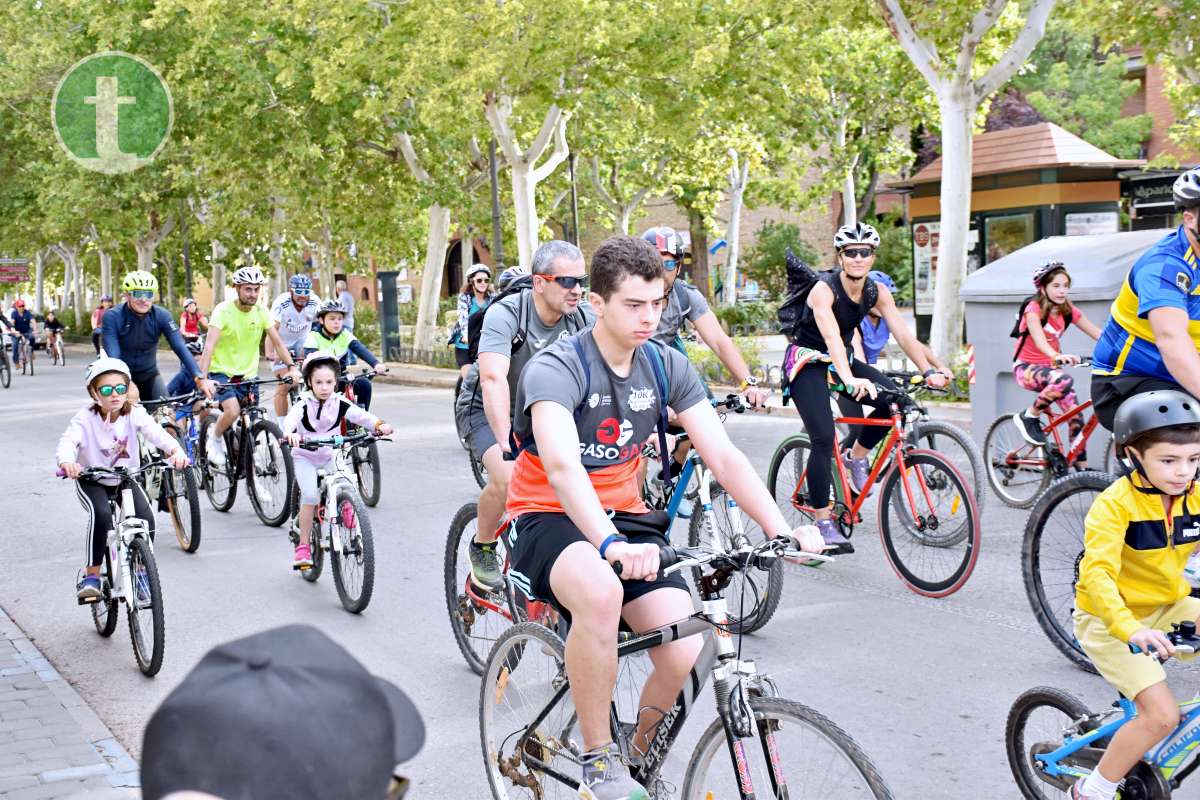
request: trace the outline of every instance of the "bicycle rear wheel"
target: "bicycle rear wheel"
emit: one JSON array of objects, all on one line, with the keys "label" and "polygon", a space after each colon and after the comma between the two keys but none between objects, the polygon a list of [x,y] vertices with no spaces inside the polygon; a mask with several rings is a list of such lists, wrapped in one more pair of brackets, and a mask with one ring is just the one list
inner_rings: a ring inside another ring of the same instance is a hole
[{"label": "bicycle rear wheel", "polygon": [[[128,622],[135,658],[142,673],[149,677],[156,675],[161,668],[165,644],[165,628],[161,585],[155,559],[148,542],[140,538],[134,538],[130,544],[128,554],[131,579],[134,583],[133,591],[134,601],[126,603]],[[138,600],[138,572],[144,570],[146,586],[144,590],[147,599],[143,601]]]},{"label": "bicycle rear wheel", "polygon": [[1044,449],[1028,443],[1021,435],[1009,415],[997,418],[989,428],[984,443],[985,464],[988,480],[993,490],[1004,503],[1015,508],[1029,508],[1049,484],[1052,478],[1049,462],[1045,456]]},{"label": "bicycle rear wheel", "polygon": [[986,486],[988,481],[982,455],[974,440],[961,428],[954,424],[939,420],[921,419],[914,423],[907,440],[918,448],[932,450],[945,457],[969,481],[975,497],[977,511],[982,513],[986,498]]},{"label": "bicycle rear wheel", "polygon": [[[752,781],[757,796],[819,797],[852,800],[856,798],[890,799],[893,795],[873,763],[849,735],[820,713],[800,703],[776,697],[751,697],[750,703],[757,729],[757,748],[746,747],[747,777]],[[703,733],[692,755],[684,776],[681,800],[740,797],[738,770],[731,759],[722,720],[718,718]]]},{"label": "bicycle rear wheel", "polygon": [[361,613],[368,605],[372,596],[375,570],[373,539],[371,524],[365,505],[355,491],[343,485],[336,491],[336,507],[332,522],[340,542],[340,548],[333,548],[330,552],[335,587],[344,608],[351,613]]},{"label": "bicycle rear wheel", "polygon": [[485,488],[488,482],[488,477],[487,470],[481,459],[477,458],[473,452],[468,449],[468,453],[473,476],[478,486],[481,490]]},{"label": "bicycle rear wheel", "polygon": [[[1064,732],[1071,731],[1073,724],[1088,714],[1087,708],[1071,694],[1052,687],[1038,687],[1024,692],[1014,703],[1007,717],[1005,739],[1008,762],[1018,788],[1027,800],[1053,800],[1064,798],[1075,778],[1071,776],[1052,776],[1035,767],[1034,756],[1052,752],[1064,744]],[[1096,759],[1084,757],[1080,759],[1073,758],[1064,763],[1080,767],[1089,772],[1096,766]],[[1087,730],[1076,731],[1074,735],[1086,734]]]},{"label": "bicycle rear wheel", "polygon": [[119,613],[119,600],[112,592],[112,571],[109,553],[106,547],[100,574],[103,595],[101,599],[91,605],[91,612],[95,628],[102,637],[111,637],[116,630]]},{"label": "bicycle rear wheel", "polygon": [[290,450],[284,447],[281,432],[276,424],[268,420],[261,419],[253,423],[251,445],[246,455],[245,469],[247,490],[255,513],[264,524],[273,527],[278,527],[288,519],[290,508],[289,500],[294,482],[294,470]]},{"label": "bicycle rear wheel", "polygon": [[794,528],[815,522],[812,514],[798,507],[809,505],[805,480],[812,450],[807,434],[799,434],[785,439],[777,448],[772,458],[768,473],[768,488],[788,523]]},{"label": "bicycle rear wheel", "polygon": [[980,521],[974,505],[974,497],[959,473],[944,457],[931,451],[913,450],[903,455],[911,497],[906,490],[898,463],[888,474],[881,492],[878,511],[881,537],[888,562],[901,580],[916,593],[935,598],[952,594],[963,586],[973,570],[980,547]]},{"label": "bicycle rear wheel", "polygon": [[1113,476],[1093,471],[1087,471],[1057,480],[1042,496],[1030,515],[1026,524],[1022,549],[1022,570],[1027,597],[1039,625],[1055,647],[1075,665],[1094,674],[1096,670],[1075,639],[1073,615],[1075,603],[1075,586],[1084,552],[1084,520],[1096,497],[1113,483]]},{"label": "bicycle rear wheel", "polygon": [[[4,352],[0,354],[0,384],[5,388],[9,388],[11,384],[11,368],[7,354],[8,353]],[[0,351],[6,350],[2,341],[0,341]]]},{"label": "bicycle rear wheel", "polygon": [[210,427],[216,424],[217,418],[210,415],[201,420],[198,444],[205,492],[214,510],[222,512],[228,511],[235,502],[237,490],[237,464],[233,454],[233,428],[227,430],[223,436],[226,456],[223,464],[218,465],[209,459],[207,453]]},{"label": "bicycle rear wheel", "polygon": [[[480,732],[485,768],[493,797],[502,800],[513,798],[537,798],[541,800],[577,800],[581,761],[570,740],[582,741],[569,692],[551,708],[546,707],[566,681],[563,640],[543,625],[527,622],[513,626],[498,639],[486,661],[480,693]],[[522,739],[521,734],[542,712],[546,712],[531,736]],[[566,781],[551,777],[550,771],[561,775]]]},{"label": "bicycle rear wheel", "polygon": [[352,451],[352,458],[356,480],[363,502],[370,507],[374,507],[378,504],[381,493],[381,469],[377,443],[372,441],[365,444],[354,447]]},{"label": "bicycle rear wheel", "polygon": [[1124,466],[1121,461],[1117,456],[1115,438],[1110,432],[1106,440],[1103,463],[1103,472],[1115,475],[1119,474]]},{"label": "bicycle rear wheel", "polygon": [[182,470],[165,469],[163,473],[164,479],[162,491],[166,492],[168,507],[172,523],[181,549],[188,553],[195,553],[199,546],[201,537],[201,518],[199,492],[194,472],[188,467]]}]

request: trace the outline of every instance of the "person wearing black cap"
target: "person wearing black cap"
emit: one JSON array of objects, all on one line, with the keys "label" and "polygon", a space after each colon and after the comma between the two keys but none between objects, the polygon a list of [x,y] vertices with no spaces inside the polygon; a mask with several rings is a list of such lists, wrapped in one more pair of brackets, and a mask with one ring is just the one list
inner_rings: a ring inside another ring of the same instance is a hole
[{"label": "person wearing black cap", "polygon": [[403,797],[408,782],[393,778],[396,765],[410,760],[424,745],[424,724],[412,701],[396,685],[370,674],[355,658],[329,637],[309,625],[289,625],[223,644],[209,651],[152,715],[145,729],[141,778],[144,800],[209,796],[226,800],[256,800],[272,798],[327,800],[334,798],[393,800]]}]

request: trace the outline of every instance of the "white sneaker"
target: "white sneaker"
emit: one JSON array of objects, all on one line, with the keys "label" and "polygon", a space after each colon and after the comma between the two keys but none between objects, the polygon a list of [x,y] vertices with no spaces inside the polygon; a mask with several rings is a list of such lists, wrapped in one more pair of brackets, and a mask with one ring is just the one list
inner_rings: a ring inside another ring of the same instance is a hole
[{"label": "white sneaker", "polygon": [[219,468],[224,467],[227,458],[225,450],[225,445],[223,436],[219,437],[215,435],[215,428],[210,428],[206,448],[206,453],[208,461],[215,466]]}]

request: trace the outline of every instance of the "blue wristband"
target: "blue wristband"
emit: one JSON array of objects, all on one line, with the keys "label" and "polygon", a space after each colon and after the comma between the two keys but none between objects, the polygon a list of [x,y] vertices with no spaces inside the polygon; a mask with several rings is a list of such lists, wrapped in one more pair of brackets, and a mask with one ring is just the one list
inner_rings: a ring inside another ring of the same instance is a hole
[{"label": "blue wristband", "polygon": [[613,533],[606,537],[599,546],[599,553],[603,559],[605,557],[606,551],[609,545],[615,540],[627,542],[629,540],[624,535],[617,533]]}]

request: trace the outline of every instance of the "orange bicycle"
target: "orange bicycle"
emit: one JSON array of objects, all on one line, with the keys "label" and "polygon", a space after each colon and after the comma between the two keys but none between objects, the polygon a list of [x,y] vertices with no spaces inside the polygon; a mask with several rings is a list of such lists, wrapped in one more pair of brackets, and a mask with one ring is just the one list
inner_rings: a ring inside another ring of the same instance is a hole
[{"label": "orange bicycle", "polygon": [[[979,516],[972,489],[951,462],[935,451],[916,448],[905,442],[908,407],[914,402],[905,392],[877,383],[878,393],[875,403],[890,407],[890,418],[835,417],[833,507],[831,516],[847,538],[863,520],[861,511],[875,483],[882,481],[878,510],[878,525],[885,555],[890,566],[905,585],[922,596],[941,598],[958,591],[970,577],[978,557],[981,535]],[[792,527],[815,521],[815,511],[808,498],[806,479],[812,448],[807,432],[787,437],[773,454],[768,475],[768,487]],[[875,451],[871,470],[863,494],[854,493],[839,454],[842,448],[835,428],[839,425],[890,427],[888,434]],[[832,386],[831,391],[845,391],[841,384]]]}]

